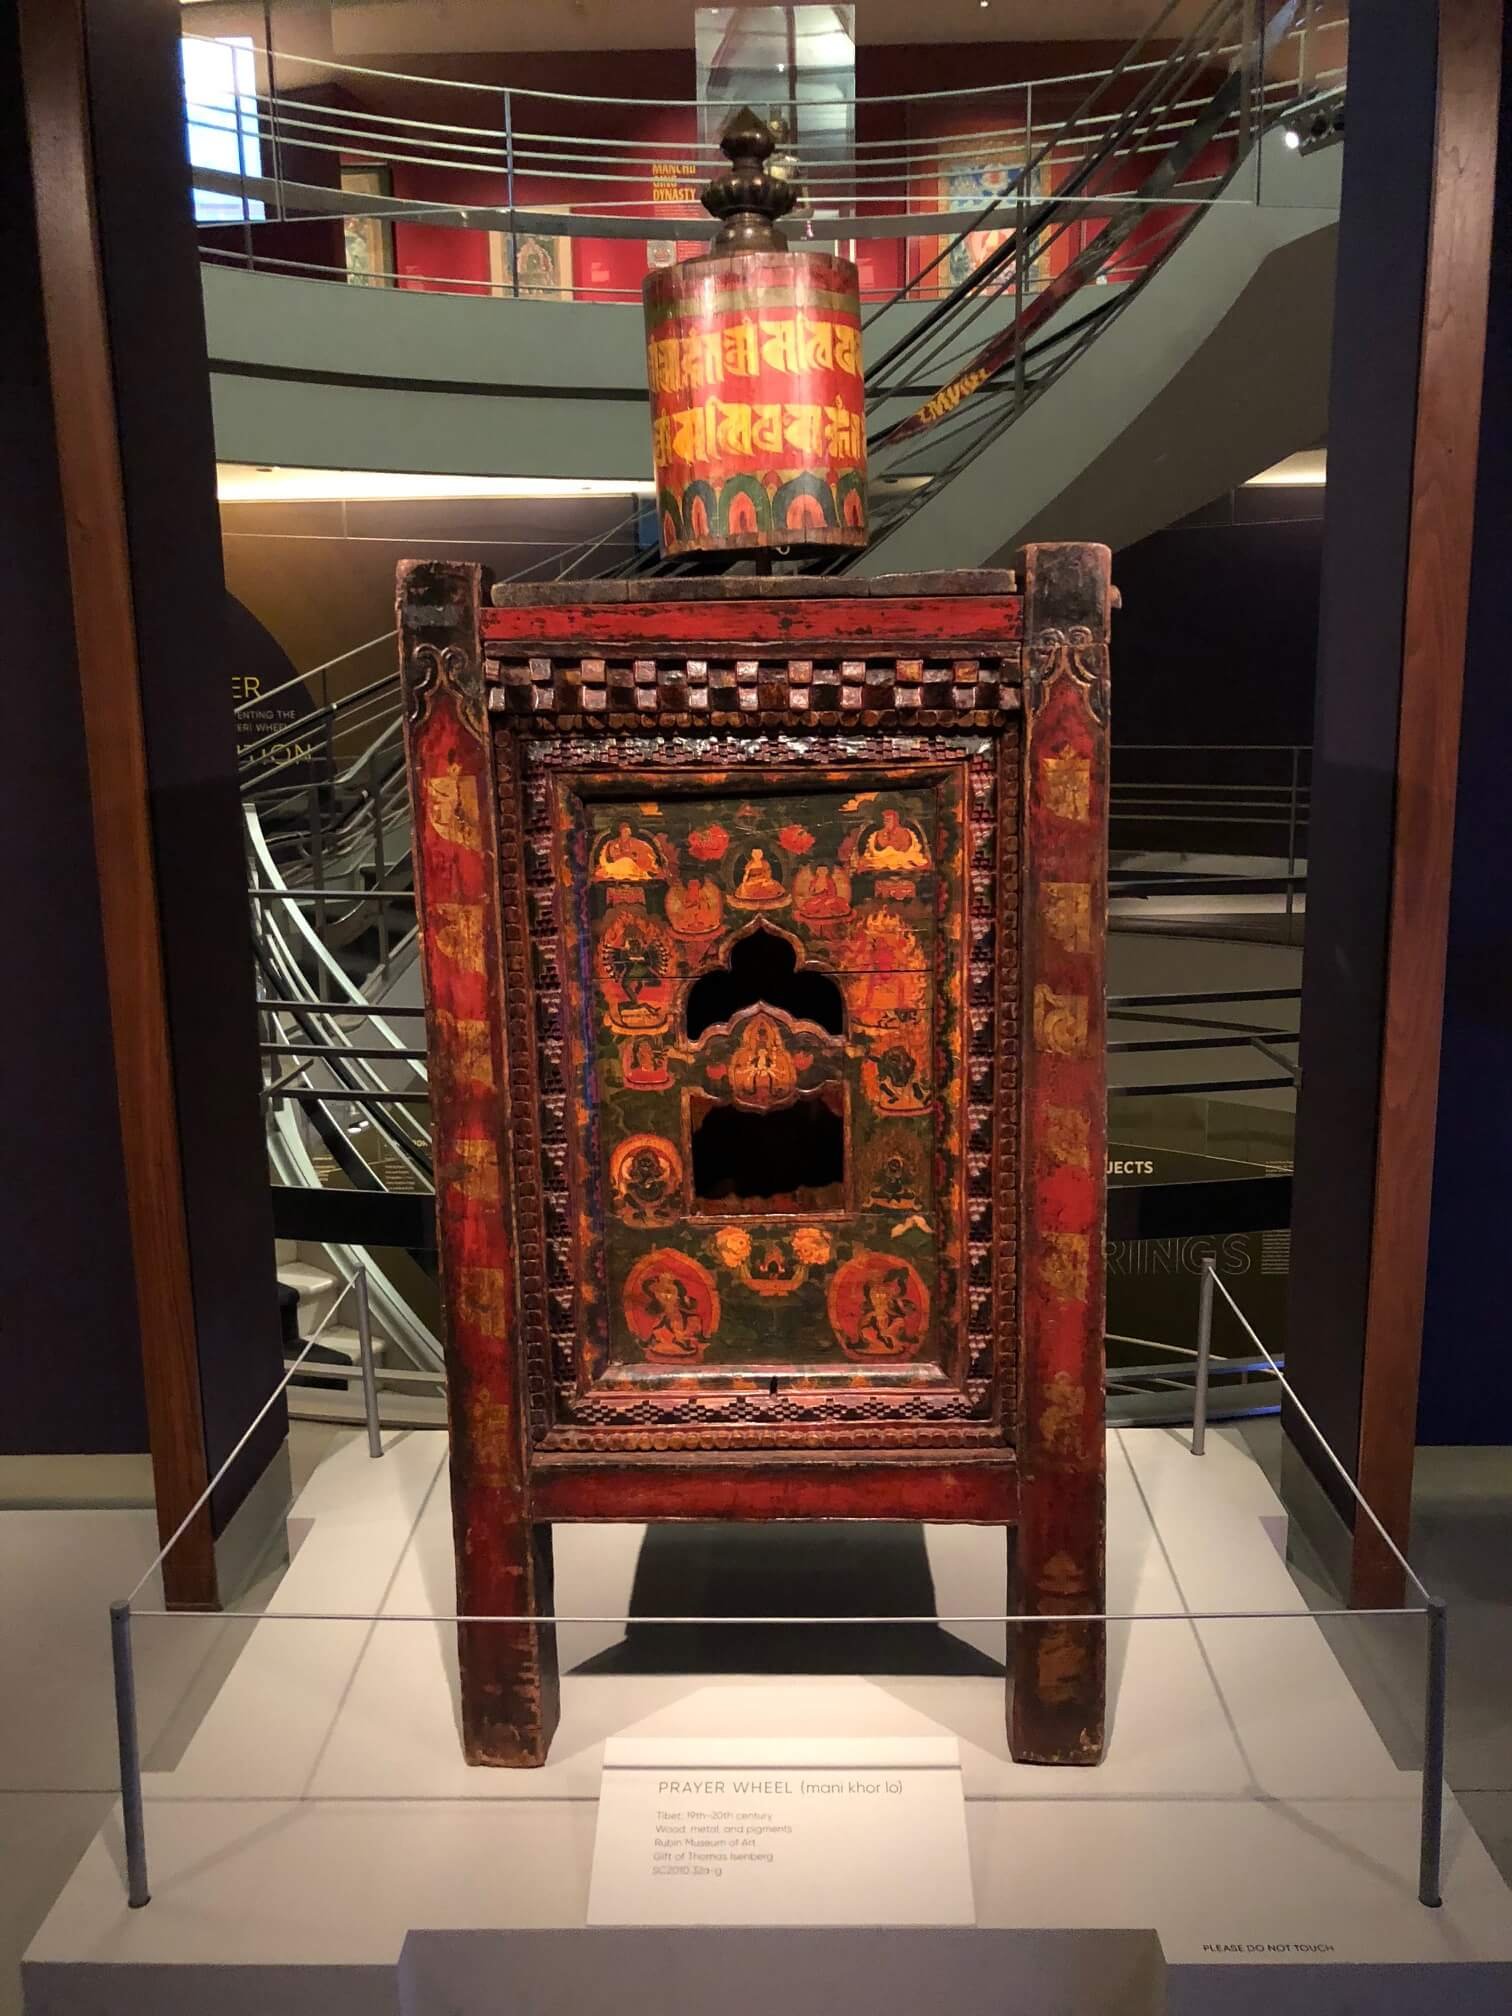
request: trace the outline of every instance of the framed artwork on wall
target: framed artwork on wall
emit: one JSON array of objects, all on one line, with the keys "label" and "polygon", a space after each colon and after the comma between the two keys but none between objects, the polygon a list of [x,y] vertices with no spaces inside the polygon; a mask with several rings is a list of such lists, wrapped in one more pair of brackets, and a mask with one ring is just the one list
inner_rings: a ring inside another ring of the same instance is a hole
[{"label": "framed artwork on wall", "polygon": [[[959,160],[951,158],[947,144],[937,186],[936,208],[942,211],[978,214],[994,199],[1003,205],[983,229],[969,233],[958,245],[946,237],[919,240],[915,271],[920,271],[940,254],[946,255],[920,287],[924,295],[945,295],[963,282],[1011,236],[1020,182],[1029,203],[1039,202],[1051,186],[1044,164],[1030,166],[1026,180],[1023,149],[1015,146],[1016,158],[999,158],[987,161],[966,154],[964,140]],[[1049,278],[1049,264],[1043,253],[1033,261],[1027,276],[1028,292],[1037,292]]]},{"label": "framed artwork on wall", "polygon": [[572,240],[569,236],[517,228],[516,233],[489,232],[489,276],[491,292],[565,301],[573,298]]},{"label": "framed artwork on wall", "polygon": [[[393,221],[383,216],[348,215],[343,222],[344,260],[348,284],[364,286],[394,286],[395,279]],[[345,194],[392,197],[392,177],[390,168],[384,164],[347,162],[341,163],[341,188]]]}]

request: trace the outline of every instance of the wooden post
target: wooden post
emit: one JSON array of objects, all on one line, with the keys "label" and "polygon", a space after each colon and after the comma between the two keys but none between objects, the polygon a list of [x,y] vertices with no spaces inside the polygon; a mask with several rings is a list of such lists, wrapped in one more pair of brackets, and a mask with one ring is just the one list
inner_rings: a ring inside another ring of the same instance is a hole
[{"label": "wooden post", "polygon": [[[24,0],[20,20],[59,476],[66,512],[74,619],[124,1160],[159,1530],[164,1540],[177,1528],[208,1482],[178,1121],[172,1069],[134,607],[112,363],[96,210],[80,0]],[[215,1607],[218,1592],[209,1506],[197,1514],[163,1565],[168,1601],[186,1607]]]},{"label": "wooden post", "polygon": [[[1010,1600],[1014,1611],[1050,1618],[1104,1609],[1104,1239],[1106,1146],[1104,938],[1106,916],[1109,550],[1098,545],[1031,545],[1023,555],[1025,699],[1022,885],[1034,906],[1022,919],[1021,1037],[999,1001],[1000,1045],[1006,1062],[1016,1043],[1023,1060],[1018,1449],[1020,1516]],[[1019,1625],[1014,1652],[1009,1732],[1012,1754],[1020,1762],[1090,1764],[1100,1760],[1104,1741],[1105,1630],[1101,1623]]]},{"label": "wooden post", "polygon": [[[1387,978],[1357,1482],[1399,1547],[1408,1546],[1429,1235],[1459,750],[1496,171],[1502,9],[1496,0],[1465,0],[1439,10],[1438,110],[1406,575]],[[1350,1601],[1367,1607],[1397,1603],[1404,1595],[1402,1570],[1368,1520],[1354,1520]]]},{"label": "wooden post", "polygon": [[[465,1615],[549,1615],[552,1605],[550,1528],[531,1520],[527,1467],[527,1401],[516,1343],[517,1250],[500,1151],[509,1140],[509,1101],[533,1098],[533,1088],[508,1084],[504,1021],[532,1013],[528,995],[489,984],[510,966],[503,954],[497,821],[479,638],[482,569],[474,564],[407,563],[401,570],[397,612],[408,735],[416,887],[422,919],[433,1134],[440,1150],[435,1173],[445,1307],[450,1410],[470,1431],[451,1440],[458,1608]],[[560,1709],[554,1626],[533,1624],[459,1626],[464,1749],[470,1763],[510,1766],[543,1764]],[[540,1267],[539,1254],[519,1265]]]}]

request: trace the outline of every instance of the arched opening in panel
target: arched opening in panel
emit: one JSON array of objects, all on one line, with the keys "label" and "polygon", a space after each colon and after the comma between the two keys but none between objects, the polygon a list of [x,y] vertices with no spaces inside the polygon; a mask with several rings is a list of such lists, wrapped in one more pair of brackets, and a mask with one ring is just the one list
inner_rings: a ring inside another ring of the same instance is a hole
[{"label": "arched opening in panel", "polygon": [[735,943],[727,966],[702,975],[689,991],[686,1010],[686,1028],[689,1039],[695,1041],[709,1028],[728,1021],[743,1009],[760,1004],[816,1025],[834,1036],[844,1034],[843,998],[836,982],[824,973],[799,967],[795,950],[786,939],[761,927]]}]

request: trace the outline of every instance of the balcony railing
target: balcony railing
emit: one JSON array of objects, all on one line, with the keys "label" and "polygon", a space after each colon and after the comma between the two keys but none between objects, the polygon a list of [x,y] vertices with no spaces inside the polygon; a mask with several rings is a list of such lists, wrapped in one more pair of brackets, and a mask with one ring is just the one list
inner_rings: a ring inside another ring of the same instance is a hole
[{"label": "balcony railing", "polygon": [[[561,300],[638,301],[644,270],[686,253],[715,230],[695,199],[720,162],[705,101],[561,92],[460,81],[320,59],[241,38],[235,45],[236,77],[223,93],[187,87],[185,117],[198,201],[215,210],[200,231],[206,260],[373,287]],[[1344,84],[1348,24],[1343,0],[1218,0],[1183,39],[1170,33],[1168,5],[1113,67],[939,91],[856,97],[852,141],[842,154],[793,142],[789,171],[803,191],[795,227],[807,240],[836,243],[861,266],[864,297],[875,304],[942,298],[1010,232],[1020,206],[1060,197],[1070,226],[1053,260],[1037,259],[1021,290],[1032,296],[1126,204],[1151,200],[1136,193],[1148,170],[1205,114],[1216,80],[1238,69],[1242,87],[1183,185],[1158,200],[1174,219],[1197,205],[1255,201],[1261,194],[1254,136],[1284,113],[1337,93]],[[1099,276],[1112,283],[1143,272],[1160,231],[1158,217]],[[1070,190],[1089,155],[1110,145],[1118,166],[1092,189]],[[189,35],[190,49],[231,49],[231,40]],[[1254,178],[1229,179],[1234,161],[1252,153]],[[1271,14],[1280,33],[1249,34]],[[403,114],[377,107],[385,95],[407,107]]]}]

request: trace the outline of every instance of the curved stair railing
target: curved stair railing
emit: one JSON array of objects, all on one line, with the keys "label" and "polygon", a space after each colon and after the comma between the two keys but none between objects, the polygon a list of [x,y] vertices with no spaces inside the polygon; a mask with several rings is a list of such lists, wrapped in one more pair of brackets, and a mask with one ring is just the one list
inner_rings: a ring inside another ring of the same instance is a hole
[{"label": "curved stair railing", "polygon": [[[243,747],[244,817],[255,952],[270,1168],[275,1183],[291,1192],[317,1192],[332,1185],[358,1192],[429,1191],[433,1186],[423,1046],[417,1023],[402,1031],[384,1010],[383,994],[408,967],[416,945],[413,917],[397,936],[379,930],[376,952],[366,959],[359,948],[396,902],[411,901],[409,825],[395,676],[389,675],[274,732],[280,740],[307,750],[317,733],[328,748],[339,738],[350,754],[315,780],[270,783],[257,743]],[[438,1338],[375,1246],[349,1239],[317,1241],[328,1275],[301,1263],[283,1268],[292,1285],[351,1279],[365,1268],[376,1331],[412,1370],[437,1373],[442,1363]],[[301,1405],[318,1407],[327,1367],[312,1368],[299,1393]],[[292,756],[280,768],[308,767],[308,758]]]},{"label": "curved stair railing", "polygon": [[[1254,87],[1302,14],[1303,0],[1218,0],[1125,110],[1115,130],[1099,137],[1065,184],[1032,211],[1021,195],[1010,234],[972,272],[942,310],[899,338],[868,375],[869,457],[878,488],[889,491],[874,519],[873,550],[929,503],[1094,346],[1169,260],[1213,202],[1225,199],[1254,170],[1258,200],[1259,144],[1270,126],[1297,120],[1310,98],[1273,99]],[[1179,127],[1167,119],[1166,93],[1186,91],[1192,76],[1209,73],[1227,57],[1227,73]],[[1117,280],[1124,249],[1144,230],[1138,269],[1114,291],[1070,319],[1063,314],[1092,288]],[[1007,325],[967,348],[957,343],[984,310],[1000,300],[1012,310]],[[900,373],[942,379],[899,415]],[[1053,277],[1030,292],[1028,273],[1050,262],[1059,247],[1062,263]],[[1141,153],[1146,156],[1133,187],[1119,186]],[[1163,134],[1169,143],[1149,161],[1151,138]],[[1092,229],[1084,205],[1101,218]]]}]

